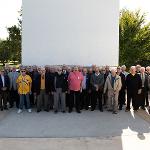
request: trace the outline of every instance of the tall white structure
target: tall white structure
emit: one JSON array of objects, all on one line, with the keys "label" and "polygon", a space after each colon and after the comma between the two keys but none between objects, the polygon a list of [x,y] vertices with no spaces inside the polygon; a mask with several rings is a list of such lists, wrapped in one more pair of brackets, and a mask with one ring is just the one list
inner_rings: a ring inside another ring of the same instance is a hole
[{"label": "tall white structure", "polygon": [[23,0],[23,24],[22,63],[25,65],[59,65],[63,64],[72,65],[89,65],[93,64],[102,65],[109,65],[113,66],[118,65],[119,51],[119,0]]}]

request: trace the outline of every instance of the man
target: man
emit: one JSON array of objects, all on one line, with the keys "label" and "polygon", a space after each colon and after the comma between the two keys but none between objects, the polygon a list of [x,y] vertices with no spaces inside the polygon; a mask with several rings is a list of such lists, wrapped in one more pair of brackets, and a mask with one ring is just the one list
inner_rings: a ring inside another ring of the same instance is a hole
[{"label": "man", "polygon": [[0,72],[0,108],[2,112],[4,110],[2,109],[7,110],[8,110],[7,105],[7,100],[10,84],[10,83],[8,75],[7,76],[4,72],[4,70],[3,68]]},{"label": "man", "polygon": [[127,103],[126,112],[129,111],[130,111],[130,106],[131,100],[132,98],[132,104],[134,111],[137,111],[139,108],[139,101],[138,103],[139,99],[138,101],[139,97],[138,97],[140,93],[141,95],[142,83],[141,78],[139,74],[136,73],[136,67],[134,66],[133,65],[130,69],[130,74],[127,75],[126,79],[127,95]]},{"label": "man", "polygon": [[20,74],[16,71],[16,67],[14,65],[12,68],[12,72],[9,72],[8,74],[10,81],[10,100],[9,105],[10,103],[10,107],[11,109],[14,105],[15,100],[16,102],[16,107],[19,108],[19,97],[17,89],[17,83],[16,82],[19,75]]},{"label": "man", "polygon": [[126,75],[125,76],[125,79],[129,73],[126,71],[126,66],[124,65],[121,66],[122,74]]},{"label": "man", "polygon": [[68,90],[68,88],[67,75],[66,77],[64,73],[63,75],[62,69],[60,66],[57,70],[57,72],[55,74],[52,87],[53,87],[52,91],[54,94],[54,111],[56,114],[59,110],[64,113],[66,112],[66,94]]},{"label": "man", "polygon": [[101,74],[99,68],[97,67],[95,68],[95,72],[91,77],[90,81],[92,88],[92,94],[91,107],[91,111],[94,111],[96,107],[97,100],[98,98],[99,105],[99,109],[102,113],[103,112],[102,101],[102,97],[104,82],[104,74]]},{"label": "man", "polygon": [[16,82],[17,84],[18,89],[18,93],[20,97],[19,109],[17,113],[19,114],[20,113],[23,111],[23,106],[25,103],[26,100],[26,106],[29,113],[30,113],[32,112],[30,102],[29,95],[31,94],[32,80],[30,76],[26,74],[26,70],[24,66],[21,70],[21,74],[18,78]]},{"label": "man", "polygon": [[139,65],[136,65],[136,73],[140,73],[141,65],[137,64]]},{"label": "man", "polygon": [[[63,73],[66,79],[68,79],[68,76],[71,71],[71,68],[66,66],[67,65],[63,65],[62,70]],[[67,91],[66,96],[66,107],[70,106],[69,105],[69,93]],[[69,70],[69,68],[70,68],[70,69]],[[68,71],[69,71],[69,72],[68,73]],[[67,81],[68,83],[68,80]]]},{"label": "man", "polygon": [[145,110],[145,103],[147,107],[149,105],[148,98],[148,89],[149,91],[148,82],[148,76],[145,72],[145,68],[143,67],[142,67],[140,69],[140,75],[142,82],[142,90],[140,96],[140,105],[143,110]]},{"label": "man", "polygon": [[40,75],[39,73],[35,81],[37,84],[37,85],[34,89],[34,91],[37,96],[37,110],[38,114],[42,109],[42,106],[44,106],[44,111],[50,112],[49,111],[49,94],[51,93],[52,85],[51,83],[49,74],[47,73],[46,72],[45,68],[41,68],[41,70]]},{"label": "man", "polygon": [[125,76],[122,72],[121,67],[117,67],[117,76],[118,74],[121,78],[121,81],[122,85],[121,90],[119,92],[118,103],[119,101],[119,110],[122,110],[122,108],[125,103],[125,93],[126,87],[125,80]]},{"label": "man", "polygon": [[111,111],[112,109],[113,113],[113,114],[117,114],[118,110],[118,100],[119,92],[121,89],[122,85],[121,81],[121,77],[120,76],[116,74],[116,69],[112,69],[111,72],[110,76],[109,74],[108,76],[105,83],[104,90],[104,92],[105,94],[107,89],[108,91],[108,98],[107,107],[108,111]]},{"label": "man", "polygon": [[89,101],[89,106],[91,106],[92,96],[92,86],[90,82],[91,81],[91,77],[93,74],[93,69],[91,68],[89,68],[88,71],[89,85],[88,95]]},{"label": "man", "polygon": [[89,92],[90,80],[88,79],[90,79],[88,74],[87,73],[87,68],[83,68],[83,73],[82,71],[83,77],[82,87],[81,100],[81,109],[86,109],[87,111],[90,103],[89,100],[90,100],[89,97]]},{"label": "man", "polygon": [[37,80],[39,76],[39,72],[38,71],[37,66],[33,66],[32,69],[33,69],[31,73],[32,85],[32,93],[30,97],[31,104],[34,105],[35,105],[37,101],[37,97],[36,88],[38,85],[38,84]]},{"label": "man", "polygon": [[69,76],[68,77],[68,83],[70,96],[69,105],[69,113],[71,113],[73,108],[74,102],[75,100],[75,105],[76,111],[77,113],[81,113],[80,108],[80,93],[82,89],[82,85],[83,77],[82,73],[78,71],[78,67],[74,67],[73,70],[73,72],[70,72]]}]

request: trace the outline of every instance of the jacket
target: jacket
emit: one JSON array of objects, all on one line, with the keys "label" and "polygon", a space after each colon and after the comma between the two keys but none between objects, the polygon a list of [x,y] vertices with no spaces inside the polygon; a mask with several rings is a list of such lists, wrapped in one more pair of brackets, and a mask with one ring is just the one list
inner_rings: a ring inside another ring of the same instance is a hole
[{"label": "jacket", "polygon": [[108,76],[105,83],[104,88],[104,93],[106,93],[106,90],[110,91],[108,90],[113,90],[119,93],[119,91],[120,91],[122,86],[121,77],[118,75],[117,74],[114,81],[114,85],[112,88],[111,80],[112,82],[111,75],[108,75]]}]

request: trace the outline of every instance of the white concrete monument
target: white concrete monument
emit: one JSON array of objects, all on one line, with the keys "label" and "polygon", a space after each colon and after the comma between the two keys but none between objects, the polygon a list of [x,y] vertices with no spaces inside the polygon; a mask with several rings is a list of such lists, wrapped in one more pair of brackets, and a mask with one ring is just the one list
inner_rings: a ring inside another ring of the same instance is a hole
[{"label": "white concrete monument", "polygon": [[119,51],[119,0],[23,0],[23,22],[22,63],[25,65],[59,65],[63,64],[72,65],[89,65],[93,64],[102,65],[109,65],[113,66],[118,65]]}]

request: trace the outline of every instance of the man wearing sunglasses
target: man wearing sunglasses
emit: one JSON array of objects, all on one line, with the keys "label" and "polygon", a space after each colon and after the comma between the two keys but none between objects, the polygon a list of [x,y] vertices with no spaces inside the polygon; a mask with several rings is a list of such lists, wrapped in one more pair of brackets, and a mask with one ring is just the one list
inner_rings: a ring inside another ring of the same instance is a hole
[{"label": "man wearing sunglasses", "polygon": [[28,112],[31,113],[31,108],[30,104],[29,95],[31,92],[31,86],[32,80],[30,76],[26,74],[26,69],[24,68],[21,69],[21,74],[18,78],[16,82],[17,84],[18,89],[18,93],[20,97],[20,101],[18,113],[21,113],[23,109],[23,106],[25,102],[26,101]]}]

